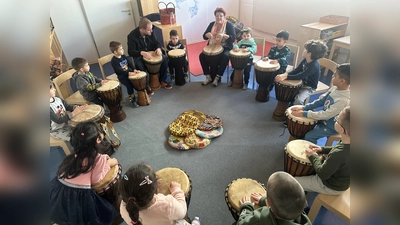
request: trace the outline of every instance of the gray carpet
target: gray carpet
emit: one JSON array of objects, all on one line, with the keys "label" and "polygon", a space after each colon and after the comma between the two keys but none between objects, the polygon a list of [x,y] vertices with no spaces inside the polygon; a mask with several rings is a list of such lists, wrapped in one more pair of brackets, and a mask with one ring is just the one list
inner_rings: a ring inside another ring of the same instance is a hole
[{"label": "gray carpet", "polygon": [[[270,117],[278,102],[273,97],[268,103],[262,103],[255,101],[256,91],[249,89],[245,91],[238,89],[228,88],[224,83],[217,87],[211,85],[203,86],[198,82],[192,82],[182,86],[174,85],[172,90],[161,89],[155,92],[150,105],[133,108],[127,105],[123,108],[127,116],[125,120],[114,125],[122,141],[120,149],[113,155],[121,164],[124,172],[130,165],[140,162],[148,163],[156,170],[167,167],[177,167],[187,171],[193,183],[192,196],[188,212],[189,217],[200,216],[202,224],[215,225],[230,224],[234,221],[224,200],[225,189],[232,180],[243,177],[252,178],[264,184],[272,172],[283,170],[283,149],[289,137],[289,133],[279,137],[283,130],[282,122],[277,122]],[[224,131],[222,136],[212,140],[210,146],[199,150],[179,151],[169,146],[167,140],[170,133],[167,128],[170,123],[183,112],[192,109],[196,109],[208,114],[218,115],[222,118]]]}]

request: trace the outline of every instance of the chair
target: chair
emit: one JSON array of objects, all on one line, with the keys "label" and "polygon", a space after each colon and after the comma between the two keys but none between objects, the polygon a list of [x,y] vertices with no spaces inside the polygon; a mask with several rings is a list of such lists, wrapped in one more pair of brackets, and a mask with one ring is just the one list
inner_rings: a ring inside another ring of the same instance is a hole
[{"label": "chair", "polygon": [[289,64],[286,69],[286,72],[290,72],[292,70],[297,66],[297,62],[299,62],[297,60],[299,52],[299,46],[295,45],[286,44],[287,48],[288,46],[290,50],[293,55],[293,61],[290,63]]},{"label": "chair", "polygon": [[[104,56],[98,59],[98,62],[103,79],[119,81],[117,75],[114,73],[110,75],[106,76],[105,73],[104,68],[103,66],[111,61],[111,60],[114,55],[114,54],[111,53],[111,54]],[[122,94],[122,102],[125,103],[126,103],[126,101],[123,92]]]},{"label": "chair", "polygon": [[[330,71],[333,73],[335,73],[338,65],[334,62],[331,60],[324,58],[323,58],[318,59],[318,60],[320,64],[320,69],[325,68],[324,74],[326,74]],[[311,95],[313,95],[321,93],[323,93],[329,90],[332,85],[331,83],[330,86],[329,86],[319,81],[318,84],[316,91]],[[310,96],[305,100],[304,104],[307,104],[309,101]],[[325,76],[327,75],[323,75]]]},{"label": "chair", "polygon": [[[253,37],[253,38],[257,45],[262,44],[261,55],[259,55],[260,51],[260,49],[257,49],[257,53],[253,56],[253,65],[258,61],[264,56],[265,56],[265,38],[257,37]],[[255,71],[253,74],[253,84],[252,89],[254,89],[255,79]]]},{"label": "chair", "polygon": [[72,154],[71,153],[71,151],[66,141],[58,139],[55,138],[50,135],[50,147],[57,146],[58,146],[62,147],[66,155]]},{"label": "chair", "polygon": [[339,134],[335,134],[333,135],[332,135],[328,137],[327,136],[327,140],[325,146],[332,146],[332,145],[334,141],[338,141],[341,140],[341,135]]},{"label": "chair", "polygon": [[315,219],[321,206],[323,206],[327,209],[335,214],[345,221],[350,224],[350,188],[340,195],[333,195],[319,194],[316,196],[308,214],[308,217],[312,223]]},{"label": "chair", "polygon": [[69,104],[79,104],[81,105],[85,104],[89,104],[90,102],[85,100],[81,94],[77,91],[73,93],[73,92],[70,85],[70,81],[75,70],[71,69],[61,74],[55,78],[53,80],[58,96],[63,99]]},{"label": "chair", "polygon": [[111,54],[104,56],[98,59],[98,63],[100,68],[101,74],[102,72],[103,79],[111,80],[115,80],[118,81],[118,78],[116,74],[114,73],[110,75],[106,76],[104,71],[104,67],[103,66],[107,63],[109,63],[114,55],[114,54],[111,53]]}]

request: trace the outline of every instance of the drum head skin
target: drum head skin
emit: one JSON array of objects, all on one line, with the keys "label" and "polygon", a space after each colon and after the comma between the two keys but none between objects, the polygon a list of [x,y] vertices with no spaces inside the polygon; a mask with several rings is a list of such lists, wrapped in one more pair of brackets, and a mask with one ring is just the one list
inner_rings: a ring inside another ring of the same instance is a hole
[{"label": "drum head skin", "polygon": [[156,173],[157,179],[161,179],[158,188],[158,193],[162,193],[162,194],[166,195],[170,194],[169,187],[171,182],[173,181],[177,182],[181,184],[181,188],[185,195],[189,192],[190,188],[190,180],[187,174],[182,170],[178,168],[167,167],[157,171]]},{"label": "drum head skin", "polygon": [[172,147],[179,150],[188,150],[192,148],[186,144],[183,137],[178,136],[170,135],[168,139],[168,144]]},{"label": "drum head skin", "polygon": [[250,52],[248,51],[243,51],[243,49],[238,50],[240,51],[235,52],[234,50],[230,50],[229,53],[229,54],[231,57],[244,58],[250,56]]},{"label": "drum head skin", "polygon": [[195,134],[200,137],[202,138],[206,138],[211,139],[221,136],[223,132],[223,128],[222,126],[215,129],[207,131],[205,130],[198,130],[200,129],[195,130]]},{"label": "drum head skin", "polygon": [[119,81],[113,80],[108,80],[108,82],[104,84],[100,87],[99,86],[96,90],[100,92],[102,92],[112,90],[116,88],[120,85]]},{"label": "drum head skin", "polygon": [[297,87],[301,85],[302,85],[302,80],[284,80],[280,82],[277,83],[285,86],[293,87]]},{"label": "drum head skin", "polygon": [[223,47],[221,45],[215,44],[211,44],[206,46],[203,48],[203,53],[207,55],[218,55],[223,51]]},{"label": "drum head skin", "polygon": [[301,140],[297,139],[299,140],[293,140],[289,142],[286,146],[286,150],[290,157],[294,158],[306,165],[312,165],[307,156],[305,152],[305,150],[310,144],[314,144],[310,142],[305,140]]},{"label": "drum head skin", "polygon": [[286,116],[291,120],[294,122],[301,124],[307,125],[311,125],[316,123],[318,121],[311,118],[303,117],[297,117],[292,114],[292,108],[296,106],[290,106],[286,111]]},{"label": "drum head skin", "polygon": [[139,72],[132,76],[130,75],[129,74],[128,78],[133,80],[142,79],[142,78],[147,76],[146,72],[142,71]]},{"label": "drum head skin", "polygon": [[155,51],[148,51],[148,53],[150,53],[152,57],[151,59],[147,59],[143,57],[143,60],[148,63],[151,64],[159,64],[162,60],[162,56],[157,55]]},{"label": "drum head skin", "polygon": [[119,168],[120,170],[120,165],[118,164],[110,168],[110,169],[105,176],[100,182],[96,184],[91,186],[92,189],[96,191],[104,187],[112,181],[114,180],[114,179],[118,174]]},{"label": "drum head skin", "polygon": [[279,63],[273,64],[270,63],[271,60],[266,61],[260,60],[255,63],[257,64],[254,64],[254,68],[258,70],[259,71],[276,71],[280,68],[280,64]]},{"label": "drum head skin", "polygon": [[[251,194],[255,192],[260,193],[264,196],[266,196],[267,195],[265,187],[260,183],[255,180],[247,178],[241,178],[233,181],[228,185],[226,192],[226,197],[230,205],[237,211],[240,209],[240,205],[239,201],[245,196],[251,197]],[[255,209],[259,208],[259,206],[255,204]]]},{"label": "drum head skin", "polygon": [[186,50],[180,49],[174,49],[168,52],[168,56],[172,58],[178,58],[184,56],[186,52],[184,51]]},{"label": "drum head skin", "polygon": [[97,121],[104,116],[104,108],[98,105],[94,104],[92,105],[87,105],[85,109],[79,114],[72,118],[71,119],[71,126],[75,126],[79,123],[84,122],[95,122]]},{"label": "drum head skin", "polygon": [[207,147],[210,144],[211,140],[212,139],[202,138],[198,137],[196,134],[193,134],[186,136],[185,139],[184,138],[186,144],[192,148],[199,149]]}]

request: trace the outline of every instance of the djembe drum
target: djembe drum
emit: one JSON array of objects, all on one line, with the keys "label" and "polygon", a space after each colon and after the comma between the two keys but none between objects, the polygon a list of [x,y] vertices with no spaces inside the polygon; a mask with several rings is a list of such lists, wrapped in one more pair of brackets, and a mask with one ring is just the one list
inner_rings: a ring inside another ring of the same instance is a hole
[{"label": "djembe drum", "polygon": [[70,119],[70,125],[74,127],[78,124],[84,122],[98,122],[104,118],[104,108],[98,105],[92,104],[94,105],[87,105],[85,109],[79,114]]},{"label": "djembe drum", "polygon": [[232,66],[234,69],[234,74],[233,78],[232,87],[238,89],[242,88],[243,84],[243,71],[246,67],[249,60],[250,55],[250,51],[243,51],[243,49],[241,49],[237,52],[233,51],[232,49],[229,53],[230,59]]},{"label": "djembe drum", "polygon": [[110,118],[112,122],[118,122],[123,121],[126,117],[126,115],[122,108],[121,102],[122,98],[122,89],[119,82],[114,80],[109,80],[109,81],[98,88],[96,90],[99,95],[104,103],[109,108],[110,112]]},{"label": "djembe drum", "polygon": [[[240,212],[240,205],[239,201],[245,196],[249,196],[249,198],[252,193],[260,193],[264,196],[266,196],[267,195],[265,186],[255,180],[247,178],[242,178],[234,180],[233,180],[227,187],[225,191],[225,200],[231,213],[235,220],[238,220]],[[260,207],[258,205],[254,205],[255,209],[257,209]]]},{"label": "djembe drum", "polygon": [[309,146],[312,143],[308,141],[302,140],[292,140],[285,146],[284,167],[284,171],[292,175],[293,176],[306,176],[315,174],[315,170],[313,166],[305,153],[305,151]]},{"label": "djembe drum", "polygon": [[173,181],[177,182],[181,184],[181,188],[184,193],[187,206],[188,209],[191,197],[192,186],[192,182],[190,178],[186,172],[178,168],[167,167],[159,170],[156,173],[157,179],[161,179],[158,188],[158,193],[161,193],[165,195],[171,194],[169,190],[170,183]]},{"label": "djembe drum", "polygon": [[121,176],[121,173],[122,169],[120,164],[118,164],[112,167],[111,167],[107,174],[105,176],[100,182],[90,187],[100,196],[105,199],[112,204],[112,205],[118,213],[118,215],[114,220],[112,224],[112,225],[117,224],[119,224],[123,222],[123,220],[120,214],[119,215],[120,209],[120,203],[118,200],[118,183],[117,183]]},{"label": "djembe drum", "polygon": [[137,102],[140,106],[146,106],[150,104],[151,102],[151,100],[148,95],[146,91],[146,76],[147,76],[146,72],[142,71],[141,71],[133,75],[128,77],[130,81],[134,88],[137,92],[138,97]]},{"label": "djembe drum", "polygon": [[161,85],[159,81],[159,77],[158,73],[160,72],[160,69],[162,61],[162,56],[157,55],[155,51],[151,51],[147,52],[150,53],[152,57],[151,59],[147,59],[143,57],[144,63],[147,70],[150,76],[150,80],[149,84],[152,90],[157,90],[161,88]]},{"label": "djembe drum", "polygon": [[260,102],[268,102],[269,100],[270,91],[270,86],[274,80],[275,77],[280,67],[280,63],[272,64],[270,62],[271,60],[266,61],[260,60],[254,65],[254,68],[256,76],[256,80],[259,85],[255,99]]},{"label": "djembe drum", "polygon": [[175,70],[175,84],[178,85],[183,85],[185,84],[185,80],[183,70],[184,67],[186,62],[186,54],[185,50],[181,49],[175,49],[168,52],[170,63]]},{"label": "djembe drum", "polygon": [[273,114],[272,118],[278,121],[285,121],[286,119],[285,115],[285,111],[288,107],[289,103],[293,101],[302,86],[302,80],[284,80],[280,82],[275,82],[275,91],[278,102]]},{"label": "djembe drum", "polygon": [[287,125],[290,136],[288,141],[290,141],[296,139],[303,139],[307,132],[311,131],[314,127],[318,121],[313,119],[304,117],[297,117],[292,114],[292,107],[294,107],[293,105],[286,110],[287,121]]},{"label": "djembe drum", "polygon": [[202,52],[205,54],[206,63],[209,65],[210,69],[210,75],[212,79],[213,81],[217,73],[218,67],[219,64],[222,56],[223,48],[221,45],[217,44],[211,44],[204,47]]}]

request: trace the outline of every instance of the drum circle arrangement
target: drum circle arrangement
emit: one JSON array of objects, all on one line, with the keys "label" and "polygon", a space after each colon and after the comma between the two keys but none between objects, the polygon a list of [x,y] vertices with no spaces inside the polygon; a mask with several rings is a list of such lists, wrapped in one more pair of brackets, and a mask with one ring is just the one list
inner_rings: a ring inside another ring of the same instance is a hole
[{"label": "drum circle arrangement", "polygon": [[168,52],[169,60],[172,66],[175,70],[175,84],[178,85],[183,85],[186,83],[183,71],[186,61],[186,51],[182,49],[175,49]]},{"label": "drum circle arrangement", "polygon": [[211,143],[211,139],[221,136],[223,132],[222,123],[222,119],[218,116],[212,115],[208,115],[200,111],[196,110],[188,110],[179,115],[169,126],[168,128],[171,133],[167,141],[170,146],[176,149],[180,150],[199,149],[207,147]]}]

